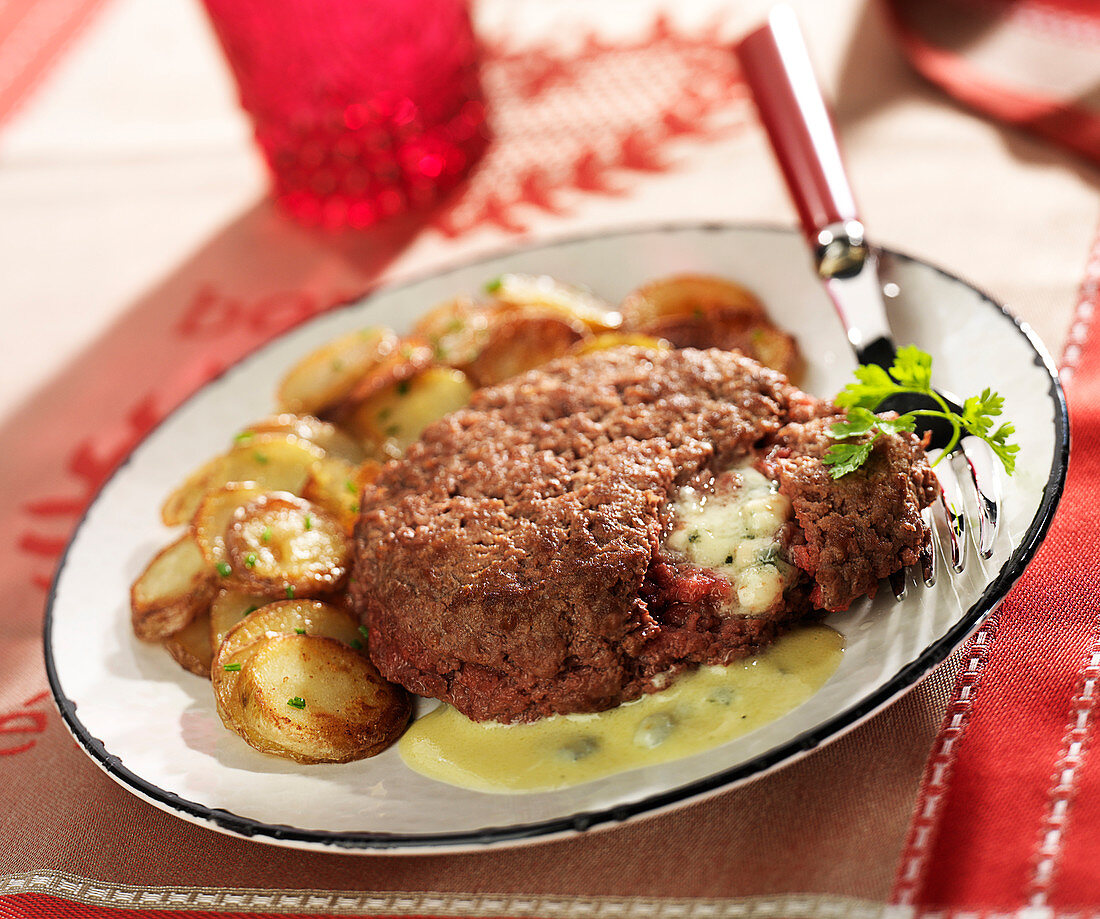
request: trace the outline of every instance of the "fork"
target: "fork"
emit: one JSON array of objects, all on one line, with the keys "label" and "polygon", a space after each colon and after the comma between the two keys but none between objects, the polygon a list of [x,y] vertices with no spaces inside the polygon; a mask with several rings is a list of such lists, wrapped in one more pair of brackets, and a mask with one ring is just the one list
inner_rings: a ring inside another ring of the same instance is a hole
[{"label": "fork", "polygon": [[[889,371],[897,350],[886,316],[876,251],[868,244],[845,173],[835,134],[796,19],[791,8],[783,5],[773,8],[765,24],[742,39],[736,53],[814,256],[816,269],[839,315],[859,364],[876,364]],[[962,480],[971,484],[978,517],[977,548],[983,559],[992,556],[1000,516],[1001,484],[990,445],[971,435],[962,436],[947,456],[940,456],[954,433],[948,422],[917,416],[916,434],[929,436],[929,451],[941,489],[940,504],[945,516],[951,568],[962,573],[967,561],[968,527],[958,466],[964,473]],[[919,562],[927,586],[934,585],[936,545],[934,523],[930,508],[924,510],[926,541]],[[904,394],[887,399],[877,410],[904,412],[937,407],[929,397]],[[904,571],[890,581],[899,600],[904,593]],[[961,411],[957,398],[937,389],[953,411]]]}]

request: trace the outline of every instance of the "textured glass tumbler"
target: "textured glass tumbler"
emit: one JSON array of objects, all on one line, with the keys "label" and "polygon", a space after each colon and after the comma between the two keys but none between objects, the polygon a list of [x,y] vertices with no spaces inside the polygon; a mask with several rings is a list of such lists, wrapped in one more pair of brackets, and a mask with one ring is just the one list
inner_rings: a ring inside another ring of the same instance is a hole
[{"label": "textured glass tumbler", "polygon": [[304,225],[364,228],[386,217],[431,206],[458,183],[486,147],[487,133],[478,70],[478,51],[465,0],[203,0],[236,80],[241,103],[253,122],[256,139],[270,168],[276,201]]}]

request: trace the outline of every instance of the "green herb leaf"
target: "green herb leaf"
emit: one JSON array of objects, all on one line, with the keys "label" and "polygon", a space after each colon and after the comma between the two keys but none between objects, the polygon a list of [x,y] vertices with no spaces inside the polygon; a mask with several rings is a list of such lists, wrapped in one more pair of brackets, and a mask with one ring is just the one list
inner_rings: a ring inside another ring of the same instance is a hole
[{"label": "green herb leaf", "polygon": [[225,562],[220,562],[216,565],[216,569],[219,575],[223,577],[228,577],[232,572],[231,566]]},{"label": "green herb leaf", "polygon": [[833,478],[839,478],[858,469],[869,458],[873,444],[873,440],[856,443],[840,443],[832,445],[823,458],[823,462],[831,467],[830,471]]},{"label": "green herb leaf", "polygon": [[[859,468],[869,457],[875,441],[882,435],[914,430],[917,417],[940,418],[952,425],[956,436],[944,450],[945,454],[953,448],[959,437],[970,434],[986,441],[1010,476],[1014,471],[1018,445],[1009,442],[1016,431],[1011,423],[1002,424],[994,430],[994,420],[1003,413],[1004,399],[987,387],[981,394],[964,400],[961,413],[953,411],[932,388],[932,357],[914,346],[907,346],[899,349],[889,372],[877,365],[862,365],[855,370],[856,382],[850,383],[836,396],[835,403],[847,410],[847,418],[831,425],[830,435],[839,442],[830,446],[823,459],[834,478],[839,478]],[[899,394],[914,394],[926,396],[938,403],[942,408],[919,409],[894,418],[876,416],[873,410],[887,398]]]},{"label": "green herb leaf", "polygon": [[242,669],[242,663],[230,663],[224,665],[223,670],[229,672],[236,672]]},{"label": "green herb leaf", "polygon": [[287,700],[287,705],[303,711],[306,706],[305,700],[300,697],[293,697]]}]

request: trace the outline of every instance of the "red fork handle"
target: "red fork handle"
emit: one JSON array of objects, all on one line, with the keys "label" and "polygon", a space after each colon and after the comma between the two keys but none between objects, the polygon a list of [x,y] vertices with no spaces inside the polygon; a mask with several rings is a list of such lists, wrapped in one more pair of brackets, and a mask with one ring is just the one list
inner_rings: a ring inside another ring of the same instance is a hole
[{"label": "red fork handle", "polygon": [[825,227],[858,219],[854,201],[841,159],[834,130],[813,71],[808,52],[793,11],[784,5],[772,9],[766,24],[744,38],[736,49],[740,64],[797,210],[805,234],[812,247],[820,246],[819,235]]}]

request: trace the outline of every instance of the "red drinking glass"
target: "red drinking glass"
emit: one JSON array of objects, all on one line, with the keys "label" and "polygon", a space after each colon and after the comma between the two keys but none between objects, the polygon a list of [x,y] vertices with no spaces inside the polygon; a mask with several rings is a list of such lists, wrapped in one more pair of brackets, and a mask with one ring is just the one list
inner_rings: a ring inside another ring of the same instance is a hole
[{"label": "red drinking glass", "polygon": [[241,103],[253,122],[256,138],[271,171],[275,199],[286,210],[305,225],[363,228],[392,215],[433,205],[461,180],[488,144],[478,67],[478,50],[465,0],[203,0],[237,83]]}]

